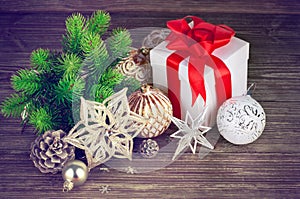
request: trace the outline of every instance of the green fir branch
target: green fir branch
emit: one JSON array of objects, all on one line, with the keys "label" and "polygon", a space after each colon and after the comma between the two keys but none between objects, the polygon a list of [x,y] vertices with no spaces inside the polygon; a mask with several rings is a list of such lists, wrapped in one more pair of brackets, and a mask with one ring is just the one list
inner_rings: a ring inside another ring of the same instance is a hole
[{"label": "green fir branch", "polygon": [[16,94],[13,94],[9,97],[5,99],[6,100],[2,102],[1,107],[1,113],[6,117],[20,117],[22,112],[23,112],[25,107],[28,102],[28,98],[21,94],[20,95],[15,93]]},{"label": "green fir branch", "polygon": [[81,48],[84,53],[85,57],[86,56],[89,54],[99,46],[103,45],[103,41],[101,39],[100,35],[92,32],[88,32],[82,37],[81,42]]},{"label": "green fir branch", "polygon": [[74,54],[72,54],[66,53],[62,55],[61,58],[58,59],[60,64],[56,67],[57,69],[57,71],[61,71],[62,72],[64,76],[74,76],[78,73],[81,68],[82,64],[82,62],[81,58]]},{"label": "green fir branch", "polygon": [[109,26],[111,18],[109,14],[109,13],[106,12],[101,10],[99,10],[93,13],[91,18],[87,20],[89,21],[87,22],[88,26],[88,31],[91,32],[99,34],[100,36],[104,34],[107,30]]},{"label": "green fir branch", "polygon": [[125,77],[120,72],[115,69],[108,68],[102,75],[100,78],[99,84],[104,85],[111,88],[114,88],[115,85],[119,84],[123,81]]},{"label": "green fir branch", "polygon": [[130,35],[130,33],[125,29],[119,28],[112,30],[112,34],[110,38],[108,38],[108,46],[111,56],[115,59],[117,58],[126,56],[130,49],[132,42]]},{"label": "green fir branch", "polygon": [[77,54],[81,54],[81,50],[80,45],[81,40],[85,32],[85,22],[86,20],[83,15],[79,13],[76,13],[71,16],[67,18],[66,23],[66,33],[67,34],[63,35],[63,48],[64,52],[67,52]]},{"label": "green fir branch", "polygon": [[87,20],[80,13],[76,13],[66,19],[66,32],[63,36],[63,52],[57,52],[46,49],[38,49],[32,52],[30,59],[32,69],[20,69],[11,79],[12,85],[16,92],[4,101],[1,106],[1,112],[6,117],[16,117],[20,116],[26,105],[28,116],[27,120],[29,124],[33,125],[40,134],[48,130],[61,128],[67,130],[74,125],[74,114],[79,116],[79,108],[72,110],[73,105],[77,107],[80,105],[80,98],[85,92],[85,97],[90,97],[96,101],[101,102],[108,97],[112,95],[117,88],[122,88],[127,85],[130,88],[136,88],[136,81],[128,79],[114,69],[112,69],[117,61],[128,53],[131,42],[130,35],[127,30],[118,28],[112,31],[112,35],[105,43],[100,36],[106,33],[110,22],[110,14],[104,11],[97,11]]},{"label": "green fir branch", "polygon": [[95,101],[98,102],[102,103],[105,99],[114,94],[114,90],[110,87],[104,85],[100,85],[100,84],[95,86],[92,93],[95,95],[90,97],[93,99],[93,97]]},{"label": "green fir branch", "polygon": [[36,71],[27,69],[22,69],[18,71],[17,70],[17,74],[12,76],[11,81],[12,81],[12,85],[15,90],[19,92],[22,92],[27,95],[31,95],[39,91],[43,85],[41,84],[39,75],[38,75]]},{"label": "green fir branch", "polygon": [[105,43],[101,40],[100,39],[99,45],[95,47],[96,48],[90,51],[92,52],[86,53],[86,57],[83,63],[83,66],[88,68],[90,71],[91,72],[90,75],[94,75],[99,76],[104,72],[109,65],[109,55],[107,51]]},{"label": "green fir branch", "polygon": [[49,50],[45,49],[43,49],[39,48],[31,53],[30,62],[31,60],[31,66],[39,72],[47,72],[51,71],[52,63],[50,59],[50,55]]},{"label": "green fir branch", "polygon": [[57,103],[62,103],[66,105],[67,105],[73,102],[74,101],[79,100],[80,97],[83,96],[84,86],[85,88],[85,83],[81,78],[74,76],[65,76],[65,77],[61,79],[55,89],[56,99],[59,102]]},{"label": "green fir branch", "polygon": [[53,117],[49,109],[45,108],[40,108],[36,110],[34,110],[32,111],[29,116],[29,121],[28,123],[34,126],[38,132],[38,134],[41,134],[46,131],[49,130],[53,129],[54,127],[52,120],[52,116]]}]

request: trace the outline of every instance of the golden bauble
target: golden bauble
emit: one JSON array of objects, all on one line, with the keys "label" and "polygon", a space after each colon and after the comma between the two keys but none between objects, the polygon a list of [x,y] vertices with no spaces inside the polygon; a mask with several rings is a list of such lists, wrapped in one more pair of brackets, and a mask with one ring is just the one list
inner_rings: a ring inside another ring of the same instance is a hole
[{"label": "golden bauble", "polygon": [[169,126],[171,122],[171,118],[173,114],[172,106],[170,101],[159,89],[155,89],[148,85],[143,85],[140,91],[136,91],[129,96],[129,102],[130,110],[149,120],[147,122],[140,134],[143,137],[149,138],[156,137],[164,132]]},{"label": "golden bauble", "polygon": [[64,191],[68,191],[72,189],[74,185],[75,186],[79,186],[83,184],[87,180],[88,174],[88,169],[86,165],[82,161],[76,160],[72,160],[74,161],[69,161],[63,168],[62,172],[62,176],[65,181],[64,184]]}]

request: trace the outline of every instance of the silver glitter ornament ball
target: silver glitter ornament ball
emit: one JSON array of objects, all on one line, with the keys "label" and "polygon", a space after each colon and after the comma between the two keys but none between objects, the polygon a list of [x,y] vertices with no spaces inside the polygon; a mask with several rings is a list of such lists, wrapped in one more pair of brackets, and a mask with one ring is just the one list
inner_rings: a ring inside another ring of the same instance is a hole
[{"label": "silver glitter ornament ball", "polygon": [[146,139],[148,140],[143,140],[142,144],[140,146],[140,154],[145,158],[152,158],[156,156],[159,151],[159,146],[156,141],[151,139]]},{"label": "silver glitter ornament ball", "polygon": [[262,133],[264,129],[266,121],[266,116],[264,111],[261,105],[249,95],[244,96],[234,97],[229,99],[222,104],[218,111],[217,118],[217,124],[220,134],[228,141],[234,144],[240,145],[247,144],[254,142]]}]

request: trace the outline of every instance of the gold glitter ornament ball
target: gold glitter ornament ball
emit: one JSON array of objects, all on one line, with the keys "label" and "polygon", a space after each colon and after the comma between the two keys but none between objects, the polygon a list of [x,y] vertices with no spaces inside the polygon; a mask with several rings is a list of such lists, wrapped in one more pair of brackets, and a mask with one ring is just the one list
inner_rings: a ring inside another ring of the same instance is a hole
[{"label": "gold glitter ornament ball", "polygon": [[65,181],[63,187],[63,191],[69,191],[75,186],[79,186],[83,184],[87,180],[88,174],[88,169],[86,165],[82,161],[76,160],[72,160],[74,161],[69,161],[64,167],[62,171],[62,176]]},{"label": "gold glitter ornament ball", "polygon": [[139,135],[146,138],[151,138],[156,137],[163,133],[169,126],[171,122],[171,118],[173,114],[172,106],[170,100],[158,89],[153,88],[149,85],[143,85],[140,91],[133,92],[129,97],[129,102],[130,110],[147,119],[148,120],[144,128]]}]

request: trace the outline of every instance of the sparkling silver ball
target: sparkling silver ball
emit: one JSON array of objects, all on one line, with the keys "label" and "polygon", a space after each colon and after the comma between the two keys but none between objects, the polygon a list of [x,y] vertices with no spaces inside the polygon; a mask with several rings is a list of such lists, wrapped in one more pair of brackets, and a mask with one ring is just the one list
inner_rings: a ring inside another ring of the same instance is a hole
[{"label": "sparkling silver ball", "polygon": [[71,160],[73,161],[69,161],[64,167],[62,171],[62,176],[65,181],[63,189],[63,191],[69,191],[75,186],[79,186],[83,184],[87,180],[88,174],[88,169],[86,165],[81,161],[77,160]]},{"label": "sparkling silver ball", "polygon": [[240,145],[247,144],[254,142],[262,133],[264,129],[266,122],[266,115],[261,105],[249,95],[244,96],[234,97],[229,99],[222,104],[218,111],[217,118],[217,124],[220,134],[228,141],[234,144]]},{"label": "sparkling silver ball", "polygon": [[145,158],[152,158],[156,156],[159,151],[159,147],[158,143],[155,140],[149,139],[145,140],[144,139],[140,146],[140,154]]}]

